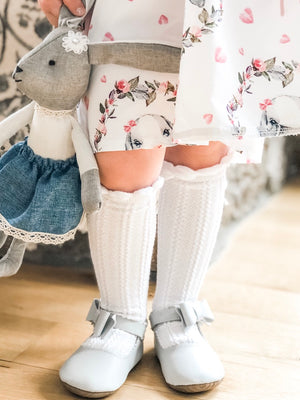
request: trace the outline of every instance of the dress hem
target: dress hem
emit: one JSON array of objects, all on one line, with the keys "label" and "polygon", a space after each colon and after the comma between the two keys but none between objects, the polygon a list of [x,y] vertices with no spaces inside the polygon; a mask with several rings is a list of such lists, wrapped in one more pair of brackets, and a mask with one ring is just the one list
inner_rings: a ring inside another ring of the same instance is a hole
[{"label": "dress hem", "polygon": [[14,227],[0,214],[0,231],[7,235],[12,236],[17,239],[27,242],[38,244],[52,244],[54,245],[61,244],[69,240],[74,239],[76,232],[78,228],[82,222],[83,216],[78,225],[73,229],[69,231],[64,234],[56,234],[40,232],[30,232]]}]

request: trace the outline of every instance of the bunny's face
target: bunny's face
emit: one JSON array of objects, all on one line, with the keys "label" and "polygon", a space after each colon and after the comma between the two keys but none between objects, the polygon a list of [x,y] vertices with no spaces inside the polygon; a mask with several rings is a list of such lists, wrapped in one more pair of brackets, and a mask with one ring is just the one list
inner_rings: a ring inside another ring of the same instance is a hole
[{"label": "bunny's face", "polygon": [[61,27],[53,31],[46,37],[44,41],[21,59],[18,64],[13,75],[19,89],[30,98],[34,100],[41,106],[54,110],[68,110],[73,109],[84,94],[88,86],[90,71],[90,67],[88,58],[87,43],[85,50],[77,53],[75,32],[66,27]]},{"label": "bunny's face", "polygon": [[[136,125],[126,136],[125,148],[126,150],[146,148],[150,148],[154,147],[158,145],[172,145],[172,136],[173,124],[162,115],[150,114],[146,114],[136,120],[135,119]],[[151,131],[151,137],[146,133]]]}]

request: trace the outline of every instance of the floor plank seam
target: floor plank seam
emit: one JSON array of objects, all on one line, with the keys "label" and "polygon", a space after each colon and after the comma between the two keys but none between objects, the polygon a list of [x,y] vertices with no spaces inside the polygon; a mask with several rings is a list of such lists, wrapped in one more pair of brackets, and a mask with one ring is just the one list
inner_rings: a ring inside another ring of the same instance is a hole
[{"label": "floor plank seam", "polygon": [[216,316],[216,321],[217,319],[217,315],[224,315],[240,317],[256,320],[261,321],[271,322],[275,322],[279,325],[283,325],[283,327],[286,327],[287,325],[292,328],[300,328],[300,323],[290,322],[286,322],[288,321],[281,322],[281,321],[277,319],[279,318],[269,319],[263,316],[261,317],[251,315],[247,315],[244,313],[237,313],[222,311],[218,311],[215,307],[214,313]]},{"label": "floor plank seam", "polygon": [[[15,365],[28,367],[36,369],[44,370],[48,371],[57,372],[57,374],[59,370],[58,369],[54,369],[38,366],[37,366],[30,364],[22,363],[10,360],[0,359],[0,361],[11,364],[12,366]],[[4,367],[6,366],[0,365],[0,366]],[[12,368],[10,367],[5,367],[8,368]]]},{"label": "floor plank seam", "polygon": [[207,283],[210,281],[223,282],[225,285],[228,281],[231,284],[235,284],[239,286],[248,287],[261,288],[265,290],[269,290],[277,292],[289,293],[298,295],[300,298],[299,290],[290,290],[283,288],[274,287],[266,286],[256,283],[247,283],[243,281],[237,281],[230,279],[232,278],[225,279],[227,278],[215,278],[217,277],[212,278],[208,277],[207,279]]}]

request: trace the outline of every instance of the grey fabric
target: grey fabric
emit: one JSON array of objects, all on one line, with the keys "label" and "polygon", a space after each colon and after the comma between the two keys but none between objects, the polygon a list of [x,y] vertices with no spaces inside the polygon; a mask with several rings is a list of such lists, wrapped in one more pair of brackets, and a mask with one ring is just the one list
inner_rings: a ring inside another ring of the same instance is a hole
[{"label": "grey fabric", "polygon": [[7,236],[4,232],[0,231],[0,250],[1,248],[4,244],[6,242]]},{"label": "grey fabric", "polygon": [[68,9],[67,7],[63,5],[60,10],[58,25],[59,26],[63,26],[76,27],[80,25],[85,18],[88,13],[93,6],[95,2],[95,0],[81,0],[85,7],[86,11],[86,13],[81,17],[77,17],[72,14]]},{"label": "grey fabric", "polygon": [[116,328],[124,331],[139,337],[140,337],[143,341],[146,328],[146,323],[143,323],[127,319],[120,316],[116,316],[117,319],[115,327]]},{"label": "grey fabric", "polygon": [[91,305],[87,315],[86,320],[92,323],[95,321],[98,315],[98,310],[100,307],[100,303],[99,299],[94,299]]},{"label": "grey fabric", "polygon": [[130,320],[119,315],[114,314],[101,308],[100,300],[94,299],[91,306],[87,316],[86,320],[90,322],[94,325],[94,331],[93,336],[98,337],[103,337],[113,328],[122,330],[139,337],[143,340],[146,328],[146,322],[141,322]]},{"label": "grey fabric", "polygon": [[176,307],[172,307],[167,309],[152,311],[152,312],[149,317],[149,318],[152,330],[153,329],[158,325],[167,322],[181,321],[181,318],[177,311]]},{"label": "grey fabric", "polygon": [[183,322],[185,326],[191,326],[201,322],[210,323],[214,321],[214,317],[208,304],[206,300],[192,302],[186,302],[182,303],[177,306],[165,308],[166,309],[152,311],[149,318],[150,320],[151,328],[153,329],[160,324],[167,322],[179,321]]},{"label": "grey fabric", "polygon": [[86,172],[81,175],[81,198],[83,207],[86,213],[91,213],[98,210],[101,205],[101,188],[99,184],[99,173],[98,169],[93,169],[95,170],[90,170]]},{"label": "grey fabric", "polygon": [[[74,108],[87,89],[90,72],[90,68],[87,51],[80,54],[76,54],[72,51],[67,53],[62,44],[63,37],[67,35],[70,28],[66,27],[62,27],[54,30],[45,38],[43,42],[27,54],[19,61],[18,66],[22,71],[16,69],[15,76],[17,83],[19,89],[30,98],[35,100],[41,106],[54,110],[70,110]],[[56,65],[49,65],[49,61],[54,61]]]},{"label": "grey fabric", "polygon": [[11,244],[6,254],[0,261],[0,277],[6,277],[11,276],[17,273],[21,266],[26,247],[26,243],[18,239],[13,239]]},{"label": "grey fabric", "polygon": [[118,43],[102,42],[102,43],[89,44],[89,60],[90,64],[116,64],[130,66],[136,68],[147,70],[162,72],[178,73],[179,69],[181,53],[181,49],[179,48],[161,44],[126,42]]}]

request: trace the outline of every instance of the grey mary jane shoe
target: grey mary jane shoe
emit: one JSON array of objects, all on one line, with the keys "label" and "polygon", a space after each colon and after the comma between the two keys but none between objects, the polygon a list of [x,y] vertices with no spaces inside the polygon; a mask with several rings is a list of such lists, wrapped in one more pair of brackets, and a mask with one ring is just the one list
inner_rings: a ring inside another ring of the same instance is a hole
[{"label": "grey mary jane shoe", "polygon": [[119,329],[135,335],[137,339],[135,345],[128,354],[118,356],[102,349],[90,348],[83,343],[79,348],[63,365],[60,370],[59,375],[62,382],[68,390],[78,395],[89,398],[101,398],[113,393],[120,388],[125,381],[128,374],[141,359],[143,354],[143,340],[146,327],[146,322],[139,322],[127,319],[115,314],[109,312],[101,308],[99,299],[95,299],[93,302],[89,312],[87,318],[94,326],[94,332],[91,338],[101,337],[102,338],[106,335],[113,329]]},{"label": "grey mary jane shoe", "polygon": [[[177,306],[171,307],[161,310],[155,310],[150,315],[151,326],[155,334],[155,352],[160,363],[163,375],[167,384],[172,388],[180,392],[193,393],[211,390],[221,382],[224,376],[224,369],[222,364],[217,355],[202,335],[200,328],[200,324],[204,322],[209,323],[215,320],[207,302],[204,299],[203,301],[182,303]],[[162,347],[157,337],[156,331],[160,325],[175,321],[179,321],[185,329],[196,324],[200,333],[198,342],[188,342],[176,344],[166,348]]]}]

